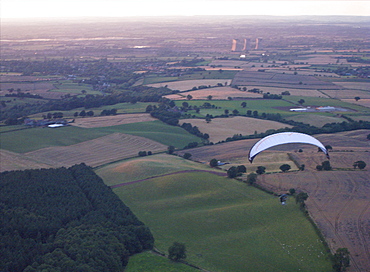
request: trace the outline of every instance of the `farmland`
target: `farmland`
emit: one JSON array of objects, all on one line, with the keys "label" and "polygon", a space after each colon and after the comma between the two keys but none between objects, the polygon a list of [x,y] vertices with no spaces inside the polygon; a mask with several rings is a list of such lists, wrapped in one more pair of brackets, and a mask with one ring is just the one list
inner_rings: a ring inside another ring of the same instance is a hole
[{"label": "farmland", "polygon": [[[332,271],[331,255],[340,247],[348,248],[351,256],[350,272],[369,271],[369,201],[368,170],[370,162],[369,127],[370,116],[369,69],[370,47],[368,18],[315,18],[195,17],[181,18],[114,19],[53,22],[46,28],[41,22],[33,22],[31,27],[23,23],[6,22],[2,30],[0,109],[1,171],[69,166],[83,162],[93,169],[151,230],[155,237],[155,248],[165,254],[174,241],[186,243],[188,262],[211,272],[242,271]],[[282,127],[312,134],[325,145],[330,145],[332,171],[319,171],[315,168],[328,158],[315,147],[302,144],[280,146],[261,152],[250,165],[247,157],[249,150],[258,139],[237,140],[242,136],[259,137],[256,133],[271,132]],[[131,258],[127,271],[195,271],[188,266],[170,261],[166,258],[147,252]],[[308,193],[307,208],[309,219],[299,208],[290,195],[286,206],[281,205],[275,194],[287,193],[291,188]],[[68,126],[53,129],[46,126],[24,126],[24,118],[53,122],[68,121]],[[266,174],[258,175],[256,187],[245,183],[248,174],[255,173],[258,166],[266,166]],[[247,171],[234,179],[226,178],[229,167],[245,165]],[[368,166],[362,170],[353,168],[353,162],[363,160]],[[245,38],[245,49],[231,49],[231,42],[238,41],[239,48]],[[311,112],[290,112],[291,108],[311,107]],[[336,107],[334,111],[313,111],[320,106]],[[292,166],[288,173],[282,173],[280,167],[283,163]],[[213,158],[220,162],[219,167],[211,168],[209,163]],[[193,130],[180,127],[184,123],[191,123]],[[259,186],[275,195],[255,188]]]},{"label": "farmland", "polygon": [[[285,207],[279,205],[276,198],[239,182],[219,177],[209,173],[182,173],[149,180],[113,189],[151,229],[156,239],[156,246],[164,252],[174,240],[184,242],[187,247],[188,255],[187,260],[208,270],[215,271],[271,271],[271,266],[276,271],[297,270],[308,271],[315,267],[314,271],[327,271],[330,266],[326,258],[325,249],[319,240],[314,238],[316,234],[294,203]],[[294,221],[287,222],[286,218],[294,218]],[[253,268],[247,264],[254,263]],[[300,234],[305,233],[304,237]]]},{"label": "farmland", "polygon": [[196,126],[204,133],[208,133],[210,136],[209,140],[215,143],[220,142],[226,140],[226,138],[231,137],[235,134],[251,135],[255,133],[260,133],[265,132],[265,128],[267,127],[270,129],[277,129],[291,126],[282,123],[271,121],[245,117],[237,116],[236,117],[222,118],[216,118],[208,123],[202,119],[185,119],[181,120],[181,123],[190,123],[194,126]]}]

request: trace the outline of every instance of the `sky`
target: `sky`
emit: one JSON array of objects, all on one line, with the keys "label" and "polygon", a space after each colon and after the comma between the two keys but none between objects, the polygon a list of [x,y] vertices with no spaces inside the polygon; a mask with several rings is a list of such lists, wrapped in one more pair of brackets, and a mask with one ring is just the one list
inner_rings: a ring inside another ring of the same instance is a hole
[{"label": "sky", "polygon": [[318,0],[300,1],[291,0],[287,1],[274,0],[266,1],[238,0],[0,0],[0,18],[45,18],[49,17],[53,18],[62,17],[116,17],[139,16],[182,16],[205,15],[274,15],[278,16],[301,15],[347,15],[370,16],[370,1],[366,0],[358,1],[353,0],[339,1],[322,1]]}]

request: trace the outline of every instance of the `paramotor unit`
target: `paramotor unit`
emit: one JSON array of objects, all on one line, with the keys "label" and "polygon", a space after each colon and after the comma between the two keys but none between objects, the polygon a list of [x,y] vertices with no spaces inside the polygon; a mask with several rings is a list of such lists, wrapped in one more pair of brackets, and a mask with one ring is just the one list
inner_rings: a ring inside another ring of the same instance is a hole
[{"label": "paramotor unit", "polygon": [[283,133],[278,133],[267,136],[263,138],[253,145],[249,152],[248,160],[252,163],[254,158],[261,152],[269,148],[279,145],[285,144],[298,143],[309,144],[314,145],[321,149],[329,160],[329,155],[327,150],[323,144],[315,138],[309,135],[301,133],[293,132],[281,132]]}]

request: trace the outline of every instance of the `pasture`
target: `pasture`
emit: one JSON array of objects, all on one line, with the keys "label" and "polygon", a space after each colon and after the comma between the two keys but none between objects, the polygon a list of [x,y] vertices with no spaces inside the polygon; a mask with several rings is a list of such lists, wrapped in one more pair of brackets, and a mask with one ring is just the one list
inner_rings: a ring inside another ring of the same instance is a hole
[{"label": "pasture", "polygon": [[282,206],[277,198],[240,182],[204,172],[195,172],[169,175],[142,181],[113,189],[115,192],[130,208],[151,230],[155,238],[157,248],[165,253],[174,241],[185,243],[189,262],[211,271],[272,271],[329,271],[331,266],[324,246],[316,234],[314,229],[291,199],[287,206]]},{"label": "pasture", "polygon": [[3,149],[18,153],[24,153],[53,146],[67,146],[90,140],[107,135],[109,133],[98,131],[94,131],[82,128],[69,126],[55,129],[37,127],[30,129],[20,130],[3,133],[1,133],[1,149]]},{"label": "pasture", "polygon": [[229,137],[231,137],[236,134],[251,135],[255,133],[255,132],[260,133],[264,132],[268,129],[276,129],[288,127],[292,127],[291,126],[281,123],[273,121],[259,119],[239,116],[224,118],[214,118],[211,122],[207,123],[204,119],[182,119],[179,123],[190,123],[194,126],[197,126],[202,133],[208,133],[210,136],[209,140],[215,143],[226,140]]},{"label": "pasture", "polygon": [[[175,155],[163,154],[157,154],[155,155],[130,159],[114,163],[100,167],[95,170],[98,175],[103,178],[106,184],[110,186],[139,180],[146,179],[180,171],[198,170],[209,171],[209,165],[197,163],[191,160],[187,160]],[[218,171],[221,173],[226,174],[221,170],[213,169],[214,172]]]},{"label": "pasture", "polygon": [[199,272],[199,270],[178,262],[174,262],[165,257],[160,256],[150,252],[144,252],[130,257],[128,265],[125,268],[125,272],[136,272],[140,271],[151,272],[161,272],[165,271],[182,272]]}]

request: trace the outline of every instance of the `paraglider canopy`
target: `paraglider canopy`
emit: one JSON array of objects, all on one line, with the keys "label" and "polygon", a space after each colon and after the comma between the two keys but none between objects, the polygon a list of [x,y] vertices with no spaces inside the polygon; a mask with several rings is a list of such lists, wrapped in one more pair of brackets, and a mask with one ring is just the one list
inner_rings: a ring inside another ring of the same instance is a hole
[{"label": "paraglider canopy", "polygon": [[315,138],[309,135],[301,133],[293,132],[281,132],[283,133],[278,133],[267,136],[263,138],[253,145],[249,152],[248,160],[252,163],[254,158],[261,152],[271,147],[284,144],[297,143],[309,144],[314,145],[320,148],[326,155],[329,160],[329,155],[327,150],[323,144]]}]

